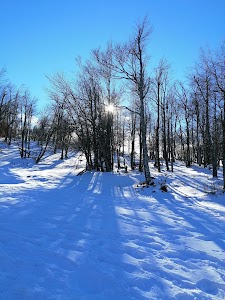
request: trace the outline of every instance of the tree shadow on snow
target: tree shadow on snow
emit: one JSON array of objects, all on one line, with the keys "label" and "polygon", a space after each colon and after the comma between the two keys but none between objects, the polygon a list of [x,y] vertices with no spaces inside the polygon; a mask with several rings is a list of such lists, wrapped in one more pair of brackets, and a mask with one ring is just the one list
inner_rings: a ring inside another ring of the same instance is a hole
[{"label": "tree shadow on snow", "polygon": [[[88,172],[80,176],[75,176],[72,172],[63,178],[57,188],[31,191],[24,191],[19,194],[10,193],[12,197],[20,197],[18,203],[8,206],[0,206],[0,228],[1,232],[0,247],[4,277],[0,277],[0,286],[6,287],[2,289],[2,298],[15,299],[52,299],[105,299],[109,300],[116,299],[173,299],[174,293],[178,298],[200,296],[216,295],[221,287],[214,279],[209,269],[214,266],[220,266],[221,277],[225,267],[224,258],[221,249],[225,249],[222,233],[224,227],[212,216],[208,218],[193,202],[188,202],[183,198],[178,201],[177,194],[157,192],[145,196],[135,190],[133,186],[138,177],[133,174],[117,174],[94,172]],[[202,272],[204,277],[193,282],[191,273],[196,274]],[[204,265],[199,264],[200,259],[204,261]]]},{"label": "tree shadow on snow", "polygon": [[112,182],[112,176],[96,172],[90,173],[75,177],[68,173],[67,179],[71,177],[72,181],[68,180],[69,184],[60,186],[56,189],[46,190],[23,191],[19,194],[10,193],[11,197],[18,197],[17,203],[0,207],[1,237],[0,244],[3,262],[2,269],[5,275],[3,279],[0,275],[0,286],[3,286],[1,293],[2,298],[18,299],[22,298],[27,299],[35,298],[46,299],[54,298],[71,299],[130,299],[134,298],[143,299],[149,299],[141,294],[134,288],[137,284],[142,285],[133,274],[138,270],[137,265],[132,260],[139,259],[143,254],[129,245],[130,234],[126,235],[121,228],[117,205],[127,198],[121,199],[121,188],[131,187],[133,181],[128,177],[121,181],[119,175],[114,178],[117,183]]}]

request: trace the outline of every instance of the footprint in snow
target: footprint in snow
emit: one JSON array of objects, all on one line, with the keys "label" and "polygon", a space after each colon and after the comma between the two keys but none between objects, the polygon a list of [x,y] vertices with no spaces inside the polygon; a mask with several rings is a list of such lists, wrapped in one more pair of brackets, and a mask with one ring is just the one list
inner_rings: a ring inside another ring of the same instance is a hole
[{"label": "footprint in snow", "polygon": [[126,246],[124,249],[125,253],[126,253],[136,259],[144,259],[146,257],[146,253],[144,251],[131,247]]},{"label": "footprint in snow", "polygon": [[218,294],[218,289],[215,283],[206,278],[202,278],[204,279],[199,280],[196,285],[199,289],[208,294],[214,295]]}]

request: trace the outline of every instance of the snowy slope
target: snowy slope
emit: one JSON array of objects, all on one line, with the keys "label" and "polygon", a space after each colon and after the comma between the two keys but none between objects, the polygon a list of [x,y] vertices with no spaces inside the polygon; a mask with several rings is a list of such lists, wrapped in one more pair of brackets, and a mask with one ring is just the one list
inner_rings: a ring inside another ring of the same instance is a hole
[{"label": "snowy slope", "polygon": [[220,192],[213,195],[215,187],[221,183],[221,177],[217,180],[212,179],[209,171],[197,167],[187,168],[180,163],[176,164],[174,174],[163,172],[159,175],[153,169],[153,174],[160,183],[166,181],[169,189],[167,193],[163,193],[158,186],[143,189],[138,183],[144,178],[139,172],[132,173],[107,173],[89,172],[77,177],[84,163],[78,153],[63,161],[59,160],[59,155],[49,155],[36,166],[31,159],[19,160],[17,147],[11,146],[8,150],[2,143],[0,157],[0,299],[36,299],[84,300],[175,299],[225,299],[225,196]]}]

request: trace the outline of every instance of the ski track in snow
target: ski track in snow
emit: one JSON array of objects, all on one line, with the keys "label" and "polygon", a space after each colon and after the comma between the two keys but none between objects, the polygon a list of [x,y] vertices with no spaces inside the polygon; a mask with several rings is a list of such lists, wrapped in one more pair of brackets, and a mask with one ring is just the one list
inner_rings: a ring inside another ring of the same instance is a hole
[{"label": "ski track in snow", "polygon": [[6,150],[3,143],[0,158],[0,299],[69,299],[73,300],[154,299],[225,299],[225,219],[224,194],[211,195],[213,181],[208,170],[196,167],[187,168],[180,163],[176,164],[174,173],[166,172],[159,174],[153,169],[153,174],[160,183],[166,180],[169,190],[165,194],[157,187],[143,188],[137,185],[144,177],[137,172],[113,173],[86,172],[81,176],[77,176],[84,166],[84,160],[77,154],[64,161],[59,160],[59,154],[48,156],[36,166],[31,159],[20,160],[17,156],[17,150],[12,146]]}]

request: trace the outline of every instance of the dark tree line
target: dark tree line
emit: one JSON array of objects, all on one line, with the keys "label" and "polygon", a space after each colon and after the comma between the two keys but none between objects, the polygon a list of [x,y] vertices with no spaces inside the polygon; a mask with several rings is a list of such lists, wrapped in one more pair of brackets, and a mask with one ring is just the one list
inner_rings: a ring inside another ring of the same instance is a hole
[{"label": "dark tree line", "polygon": [[34,112],[35,104],[27,90],[17,90],[4,79],[4,69],[0,74],[0,133],[8,144],[13,139],[19,140],[21,157],[29,157],[31,140],[35,140],[40,147],[36,158],[38,163],[50,146],[53,152],[61,151],[61,159],[67,158],[69,147],[75,147],[81,150],[85,155],[88,169],[104,171],[112,171],[115,163],[120,167],[125,164],[125,153],[129,154],[132,169],[138,166],[139,170],[144,172],[147,185],[152,181],[149,166],[149,159],[153,160],[156,168],[161,171],[162,162],[165,162],[166,169],[173,171],[174,160],[181,160],[185,162],[187,167],[194,163],[206,167],[212,168],[212,174],[216,178],[218,168],[222,165],[224,181],[223,185],[225,189],[225,41],[216,50],[206,49],[201,50],[198,60],[189,72],[185,82],[175,81],[172,77],[171,67],[166,60],[161,60],[155,68],[151,68],[148,50],[148,40],[151,34],[151,28],[146,19],[138,23],[131,38],[126,42],[118,44],[111,42],[103,49],[94,49],[88,61],[77,60],[78,72],[73,78],[67,78],[59,73],[49,77],[50,85],[48,92],[51,102],[48,112],[41,116],[37,125],[33,128],[31,122]]},{"label": "dark tree line", "polygon": [[12,140],[16,140],[18,143],[18,147],[20,152],[21,158],[29,157],[30,153],[30,144],[32,137],[32,129],[31,120],[34,115],[35,105],[35,99],[32,98],[29,91],[24,88],[16,89],[5,77],[5,72],[3,69],[0,73],[0,136],[4,137],[5,143],[11,144]]}]

